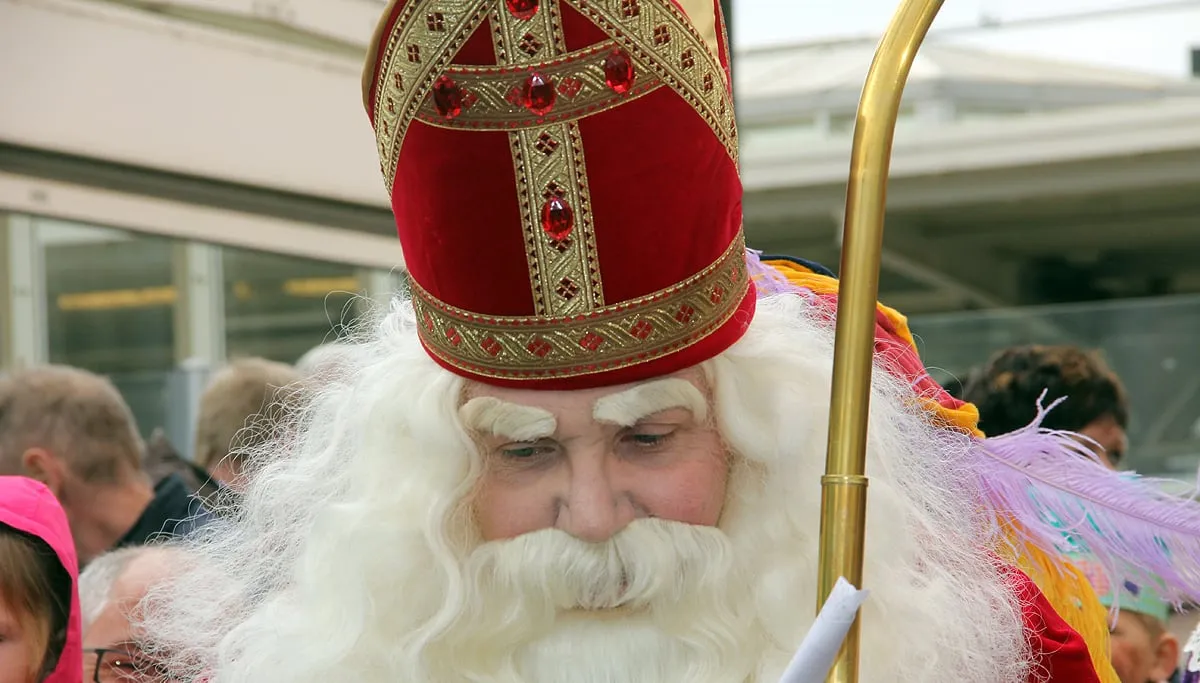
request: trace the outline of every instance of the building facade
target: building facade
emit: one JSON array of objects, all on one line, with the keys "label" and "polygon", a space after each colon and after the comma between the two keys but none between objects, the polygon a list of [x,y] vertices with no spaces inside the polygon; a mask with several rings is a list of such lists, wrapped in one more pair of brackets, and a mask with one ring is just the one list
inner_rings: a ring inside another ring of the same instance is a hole
[{"label": "building facade", "polygon": [[[110,376],[126,394],[145,433],[161,427],[186,451],[198,392],[209,372],[231,357],[258,355],[291,362],[314,346],[338,337],[399,285],[404,267],[359,90],[362,55],[384,3],[380,0],[0,0],[0,64],[0,120],[0,371],[48,362],[78,365]],[[1130,384],[1135,403],[1133,465],[1149,472],[1180,474],[1200,459],[1200,338],[1200,90],[1195,83],[989,54],[932,42],[921,54],[906,96],[894,154],[881,297],[911,314],[931,365],[959,375],[1001,346],[1021,341],[1070,342],[1103,347]],[[836,265],[854,110],[872,46],[851,42],[742,53],[735,59],[748,237],[752,246]]]}]

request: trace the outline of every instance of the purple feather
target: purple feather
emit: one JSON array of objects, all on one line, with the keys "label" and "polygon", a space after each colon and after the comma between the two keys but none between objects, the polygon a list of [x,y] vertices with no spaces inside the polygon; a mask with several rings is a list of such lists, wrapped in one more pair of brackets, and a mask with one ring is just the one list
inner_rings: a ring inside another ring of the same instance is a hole
[{"label": "purple feather", "polygon": [[973,463],[987,507],[1018,522],[1028,541],[1050,552],[1081,552],[1094,554],[1117,586],[1128,579],[1157,591],[1163,599],[1177,604],[1200,598],[1200,506],[1191,499],[1172,494],[1165,489],[1174,482],[1144,478],[1132,473],[1111,471],[1099,463],[1084,436],[1041,428],[1041,422],[1056,403],[1045,409],[1039,403],[1039,414],[1032,425],[1011,434],[975,441],[972,451]]},{"label": "purple feather", "polygon": [[806,294],[806,291],[790,283],[784,275],[776,269],[763,263],[760,258],[761,252],[754,250],[746,249],[746,260],[748,271],[755,285],[758,298],[779,294],[788,293]]},{"label": "purple feather", "polygon": [[[1032,425],[1013,433],[986,439],[971,439],[969,464],[978,478],[981,507],[994,513],[998,535],[1003,523],[1017,521],[1025,540],[1055,556],[1070,552],[1090,552],[1107,572],[1114,586],[1132,579],[1136,584],[1151,587],[1164,599],[1177,605],[1189,599],[1200,601],[1200,505],[1190,498],[1169,493],[1166,488],[1179,482],[1152,479],[1111,471],[1099,463],[1085,436],[1041,428],[1045,416],[1056,404],[1044,409],[1039,401],[1039,413]],[[811,292],[791,284],[781,272],[761,262],[758,252],[746,250],[747,266],[761,297],[790,293],[813,296]]]}]

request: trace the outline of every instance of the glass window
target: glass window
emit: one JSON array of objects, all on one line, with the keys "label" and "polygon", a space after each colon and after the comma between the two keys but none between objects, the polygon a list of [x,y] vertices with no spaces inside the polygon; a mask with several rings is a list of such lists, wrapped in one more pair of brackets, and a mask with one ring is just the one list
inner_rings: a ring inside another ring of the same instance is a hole
[{"label": "glass window", "polygon": [[174,314],[177,295],[172,276],[173,240],[47,219],[35,219],[35,226],[44,256],[49,359],[53,363],[75,366],[110,377],[127,399],[144,435],[166,422],[164,405],[167,377],[174,365]]},{"label": "glass window", "polygon": [[313,347],[343,336],[356,317],[359,299],[365,286],[355,267],[351,266],[232,248],[223,249],[223,263],[227,353],[229,357],[259,356],[292,364]]},{"label": "glass window", "polygon": [[964,380],[971,368],[983,365],[995,351],[1017,344],[1071,344],[1100,349],[1127,389],[1131,406],[1130,451],[1123,466],[1151,475],[1177,476],[1192,481],[1200,461],[1200,358],[1194,351],[1200,347],[1200,297],[1191,296],[939,315],[916,316],[910,321],[926,365],[939,382],[953,376]]}]

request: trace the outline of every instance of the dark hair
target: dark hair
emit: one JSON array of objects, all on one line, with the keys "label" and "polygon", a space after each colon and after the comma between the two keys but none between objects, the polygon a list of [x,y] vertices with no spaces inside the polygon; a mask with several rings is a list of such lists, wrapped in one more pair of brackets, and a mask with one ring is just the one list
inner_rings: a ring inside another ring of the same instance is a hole
[{"label": "dark hair", "polygon": [[1050,346],[1028,345],[1008,348],[996,353],[982,370],[972,376],[963,393],[963,399],[975,404],[980,412],[979,428],[989,436],[1009,433],[1026,426],[1035,419],[1038,397],[1045,391],[1044,406],[1062,397],[1067,398],[1047,416],[1042,426],[1052,429],[1077,431],[1103,417],[1111,417],[1122,428],[1127,427],[1129,416],[1128,400],[1122,383],[1097,352],[1073,346]]},{"label": "dark hair", "polygon": [[71,578],[52,549],[40,539],[0,523],[0,601],[16,613],[19,624],[30,640],[33,680],[43,681],[55,668],[65,646],[68,629],[72,590]]},{"label": "dark hair", "polygon": [[957,377],[951,377],[940,383],[943,390],[954,399],[963,400],[965,386],[969,379],[961,379]]}]

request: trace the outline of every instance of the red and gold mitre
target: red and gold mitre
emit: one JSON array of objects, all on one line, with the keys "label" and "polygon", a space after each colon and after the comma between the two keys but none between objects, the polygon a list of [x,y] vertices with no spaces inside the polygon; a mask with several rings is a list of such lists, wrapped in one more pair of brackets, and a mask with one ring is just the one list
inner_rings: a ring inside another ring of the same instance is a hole
[{"label": "red and gold mitre", "polygon": [[488,383],[544,389],[579,388],[631,382],[676,371],[718,355],[743,334],[752,316],[755,298],[745,265],[737,142],[723,22],[717,0],[394,0],[381,20],[364,75],[364,92],[411,282],[421,341],[436,361],[453,372]]}]

